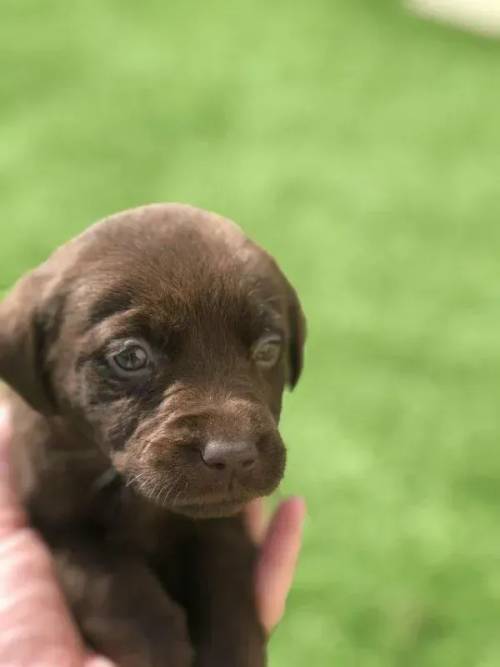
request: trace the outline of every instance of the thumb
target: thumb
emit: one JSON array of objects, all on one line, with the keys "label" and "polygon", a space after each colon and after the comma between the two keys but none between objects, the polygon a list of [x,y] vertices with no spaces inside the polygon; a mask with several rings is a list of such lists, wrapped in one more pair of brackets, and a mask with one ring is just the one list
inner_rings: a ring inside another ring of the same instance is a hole
[{"label": "thumb", "polygon": [[300,549],[306,509],[304,499],[293,497],[281,503],[272,520],[261,548],[260,554],[258,559],[255,584],[259,616],[266,631],[270,633],[283,615],[287,596],[292,583]]}]

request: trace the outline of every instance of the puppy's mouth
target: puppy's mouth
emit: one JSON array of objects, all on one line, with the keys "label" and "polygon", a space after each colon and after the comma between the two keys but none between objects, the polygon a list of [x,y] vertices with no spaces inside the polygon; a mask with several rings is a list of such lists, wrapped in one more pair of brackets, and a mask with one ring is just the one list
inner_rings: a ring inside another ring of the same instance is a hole
[{"label": "puppy's mouth", "polygon": [[152,480],[150,476],[139,473],[131,476],[125,483],[126,487],[155,505],[169,512],[196,519],[209,518],[229,517],[239,513],[247,503],[257,497],[267,495],[273,491],[275,487],[260,490],[243,488],[240,484],[231,484],[223,492],[221,488],[217,492],[205,490],[205,492],[184,494],[179,492],[183,488],[182,484],[173,486],[166,485],[158,480]]}]

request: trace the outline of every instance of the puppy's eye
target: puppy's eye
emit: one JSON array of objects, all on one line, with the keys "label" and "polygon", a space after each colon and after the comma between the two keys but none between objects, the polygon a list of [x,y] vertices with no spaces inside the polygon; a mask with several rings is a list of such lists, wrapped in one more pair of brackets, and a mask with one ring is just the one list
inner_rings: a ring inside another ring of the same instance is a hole
[{"label": "puppy's eye", "polygon": [[118,371],[122,373],[132,374],[144,370],[148,365],[150,357],[146,348],[133,341],[130,341],[125,344],[121,350],[111,355],[109,358],[111,365]]},{"label": "puppy's eye", "polygon": [[278,336],[270,336],[260,340],[254,347],[252,356],[255,362],[262,368],[270,368],[276,364],[280,356],[281,350],[281,338]]}]

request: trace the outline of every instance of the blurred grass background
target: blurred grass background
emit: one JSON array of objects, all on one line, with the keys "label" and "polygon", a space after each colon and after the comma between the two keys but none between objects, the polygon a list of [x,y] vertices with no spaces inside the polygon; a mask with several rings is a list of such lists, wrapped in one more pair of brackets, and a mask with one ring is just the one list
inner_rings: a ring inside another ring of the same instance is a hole
[{"label": "blurred grass background", "polygon": [[0,287],[4,287],[91,221],[116,210],[151,201],[186,201],[231,216],[276,256],[301,293],[310,327],[305,378],[288,401],[283,424],[291,455],[284,491],[305,494],[310,511],[304,550],[287,616],[271,642],[271,665],[276,667],[331,666],[499,667],[500,661],[500,450],[499,446],[500,44],[425,23],[405,13],[398,2],[385,0],[311,0],[307,3],[273,2],[88,0],[84,3],[3,0],[0,9]]}]

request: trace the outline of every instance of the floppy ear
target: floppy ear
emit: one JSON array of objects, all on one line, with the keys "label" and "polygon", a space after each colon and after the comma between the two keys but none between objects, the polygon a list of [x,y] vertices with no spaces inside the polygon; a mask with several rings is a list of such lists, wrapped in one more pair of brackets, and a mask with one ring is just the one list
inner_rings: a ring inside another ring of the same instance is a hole
[{"label": "floppy ear", "polygon": [[294,388],[298,381],[302,371],[304,354],[304,347],[306,335],[306,323],[302,308],[295,289],[287,282],[288,294],[288,315],[290,331],[289,336],[289,369],[287,381],[290,389]]},{"label": "floppy ear", "polygon": [[59,319],[60,306],[55,299],[50,276],[43,266],[20,280],[11,292],[0,304],[0,378],[4,380],[35,409],[44,413],[55,413],[55,406],[46,357],[47,347],[53,335],[54,327]]}]

